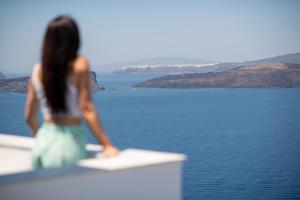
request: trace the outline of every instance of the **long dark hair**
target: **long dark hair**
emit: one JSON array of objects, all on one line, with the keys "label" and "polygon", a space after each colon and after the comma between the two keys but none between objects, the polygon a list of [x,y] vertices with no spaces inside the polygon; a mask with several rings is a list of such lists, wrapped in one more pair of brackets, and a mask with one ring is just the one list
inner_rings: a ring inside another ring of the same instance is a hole
[{"label": "long dark hair", "polygon": [[67,93],[67,76],[71,69],[73,62],[77,56],[80,42],[79,30],[75,22],[71,17],[65,16],[58,16],[49,23],[45,34],[44,41],[42,49],[42,82],[44,86],[45,95],[48,103],[53,113],[65,112],[67,109],[65,97]]}]

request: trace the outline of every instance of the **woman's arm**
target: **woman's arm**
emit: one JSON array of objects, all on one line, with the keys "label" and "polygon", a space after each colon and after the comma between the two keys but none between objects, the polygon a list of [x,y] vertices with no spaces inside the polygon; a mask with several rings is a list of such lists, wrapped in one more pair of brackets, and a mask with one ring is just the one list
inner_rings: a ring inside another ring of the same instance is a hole
[{"label": "woman's arm", "polygon": [[39,128],[39,125],[37,119],[38,110],[38,106],[39,102],[33,87],[32,83],[32,79],[30,78],[28,81],[28,85],[27,98],[26,102],[25,107],[24,117],[31,130],[33,134],[34,135],[35,135]]},{"label": "woman's arm", "polygon": [[93,104],[90,90],[90,86],[89,67],[88,63],[85,58],[80,58],[79,62],[77,62],[78,66],[75,68],[78,70],[79,78],[79,101],[80,109],[82,113],[83,117],[86,121],[89,127],[96,137],[99,143],[103,145],[103,152],[105,157],[117,155],[119,151],[118,150],[117,148],[113,146],[109,138],[103,129],[101,125],[100,119]]}]

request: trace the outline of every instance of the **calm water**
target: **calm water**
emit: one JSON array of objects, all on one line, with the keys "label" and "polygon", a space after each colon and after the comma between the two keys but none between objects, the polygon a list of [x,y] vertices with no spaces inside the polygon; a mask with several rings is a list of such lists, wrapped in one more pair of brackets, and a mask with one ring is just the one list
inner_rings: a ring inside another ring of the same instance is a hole
[{"label": "calm water", "polygon": [[[188,157],[183,169],[183,194],[184,200],[201,199],[300,199],[300,88],[288,89],[152,89],[132,89],[128,86],[139,79],[126,78],[102,77],[102,82],[109,90],[99,92],[94,94],[95,105],[101,116],[103,125],[115,144],[122,149],[131,147],[185,153]],[[0,132],[22,135],[30,135],[29,129],[24,125],[23,118],[24,94],[0,93]],[[93,136],[89,134],[89,142],[95,142]]]}]

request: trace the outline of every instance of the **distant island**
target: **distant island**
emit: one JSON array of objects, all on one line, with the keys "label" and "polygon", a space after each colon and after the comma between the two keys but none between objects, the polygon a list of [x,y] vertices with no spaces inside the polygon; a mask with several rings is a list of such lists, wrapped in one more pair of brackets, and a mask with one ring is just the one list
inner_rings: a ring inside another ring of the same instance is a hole
[{"label": "distant island", "polygon": [[291,63],[300,64],[300,53],[295,53],[291,54],[287,54],[274,57],[267,58],[256,60],[251,61],[233,62],[225,62],[211,61],[199,59],[189,59],[177,57],[157,58],[152,58],[134,61],[126,63],[120,64],[119,62],[119,69],[113,71],[112,74],[123,75],[132,75],[136,76],[145,75],[149,75],[159,77],[159,76],[172,75],[191,73],[199,73],[216,72],[220,72],[244,66],[247,66],[257,64],[278,64]]},{"label": "distant island", "polygon": [[[203,68],[212,66],[218,64],[218,62],[206,60],[198,59],[189,59],[181,57],[153,57],[155,58],[150,58],[137,60],[125,63],[118,63],[119,69],[113,70],[111,74],[120,75],[162,75],[171,74],[192,73],[199,72]],[[108,67],[107,65],[103,67]]]},{"label": "distant island", "polygon": [[[223,88],[240,88],[281,87],[296,87],[300,86],[300,52],[297,53],[281,55],[273,57],[250,61],[236,62],[220,63],[197,66],[191,65],[187,67],[174,68],[175,70],[170,73],[166,70],[160,69],[161,76],[145,81],[136,84],[131,87],[175,88],[204,88],[208,87]],[[123,69],[123,73],[128,72],[133,73],[132,71],[138,72],[143,70],[143,74],[147,71],[153,71],[153,69],[146,68],[142,70],[134,68]],[[167,71],[167,75],[163,73]]]},{"label": "distant island", "polygon": [[250,65],[239,67],[221,72],[194,73],[190,74],[172,75],[165,76],[158,78],[151,79],[140,83],[135,84],[133,87],[161,88],[230,88],[257,88],[280,87],[296,87],[300,86],[300,64],[250,64]]},{"label": "distant island", "polygon": [[218,63],[215,61],[199,59],[193,59],[181,57],[153,57],[151,58],[147,58],[141,59],[125,62],[112,63],[100,65],[94,67],[99,69],[101,73],[111,74],[116,75],[142,75],[140,74],[150,75],[170,73],[176,72],[176,67],[185,68],[183,67],[188,67],[193,66],[191,67],[203,66],[209,64]]},{"label": "distant island", "polygon": [[[27,92],[27,91],[29,76],[24,77],[12,78],[5,78],[5,76],[0,72],[0,76],[1,78],[1,73],[3,76],[4,77],[0,79],[0,92],[12,92],[23,93]],[[97,83],[96,73],[92,71],[90,71],[90,73],[91,83],[90,83],[92,91],[104,90],[105,88]]]}]

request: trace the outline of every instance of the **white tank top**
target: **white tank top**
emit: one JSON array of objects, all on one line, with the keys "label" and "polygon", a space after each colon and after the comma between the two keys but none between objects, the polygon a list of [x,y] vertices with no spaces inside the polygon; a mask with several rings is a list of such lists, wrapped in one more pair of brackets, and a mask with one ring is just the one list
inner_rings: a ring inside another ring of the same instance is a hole
[{"label": "white tank top", "polygon": [[40,102],[41,111],[45,119],[46,118],[51,118],[72,117],[80,117],[81,115],[79,104],[77,96],[78,96],[78,92],[76,87],[73,83],[68,80],[67,81],[67,88],[68,90],[66,98],[67,112],[65,113],[53,113],[47,103],[47,100],[44,92],[44,88],[41,82],[38,77],[38,70],[39,64],[35,64],[33,68],[32,73],[32,80],[34,89]]}]

